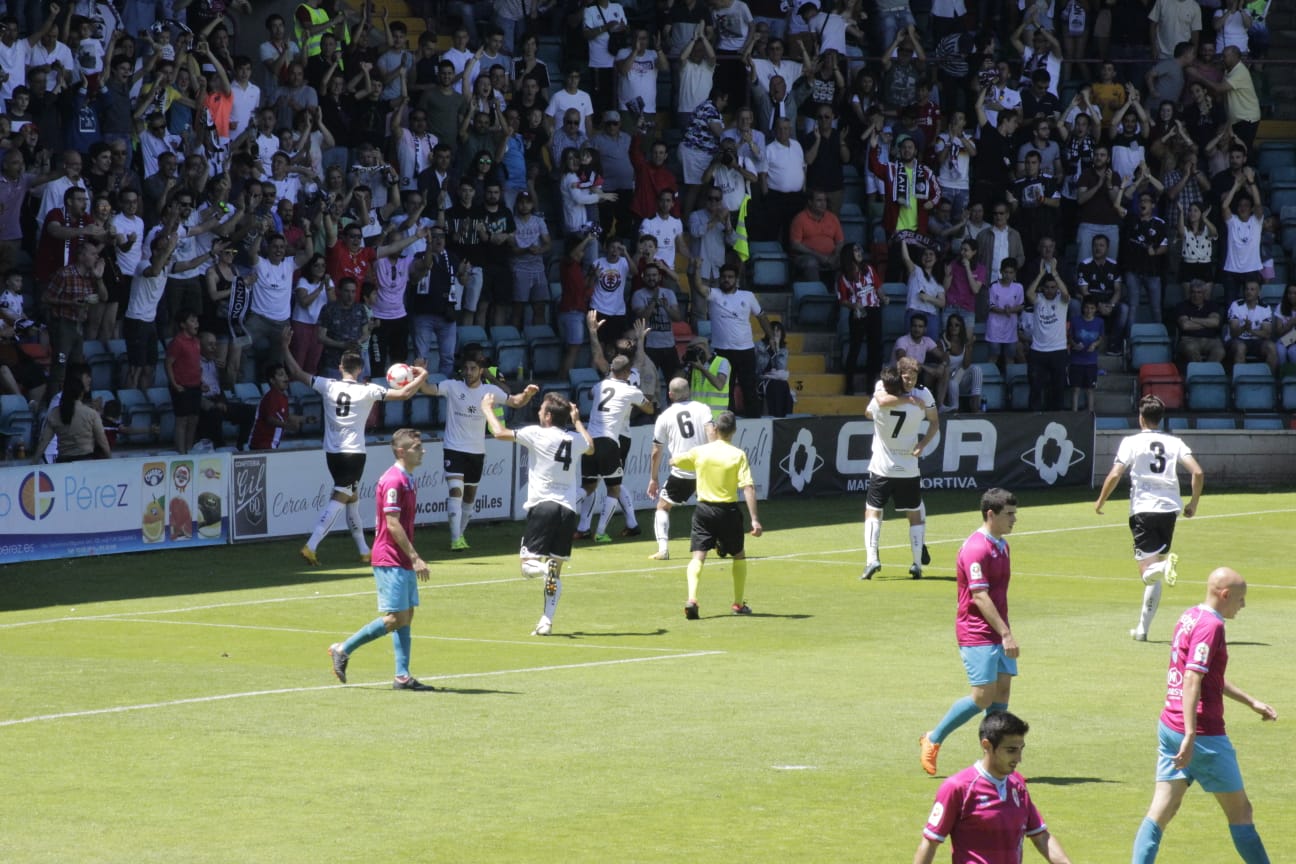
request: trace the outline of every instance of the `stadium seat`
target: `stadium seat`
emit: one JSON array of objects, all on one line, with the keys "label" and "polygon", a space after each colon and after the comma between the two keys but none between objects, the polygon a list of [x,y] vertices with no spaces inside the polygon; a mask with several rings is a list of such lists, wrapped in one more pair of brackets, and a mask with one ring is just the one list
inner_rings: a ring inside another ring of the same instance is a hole
[{"label": "stadium seat", "polygon": [[1184,384],[1183,377],[1174,363],[1147,363],[1140,368],[1138,373],[1140,392],[1140,397],[1154,395],[1160,398],[1167,409],[1180,410],[1184,407]]},{"label": "stadium seat", "polygon": [[1229,381],[1221,363],[1195,362],[1187,365],[1185,381],[1188,408],[1193,411],[1227,411]]},{"label": "stadium seat", "polygon": [[1243,418],[1243,424],[1242,428],[1248,430],[1276,430],[1280,431],[1284,429],[1282,418],[1276,415],[1268,415],[1262,416],[1250,415]]},{"label": "stadium seat", "polygon": [[1126,430],[1136,428],[1136,424],[1127,417],[1118,415],[1116,416],[1101,416],[1095,417],[1095,429],[1102,431]]},{"label": "stadium seat", "polygon": [[982,370],[983,379],[982,396],[988,411],[1005,410],[1004,377],[997,366],[993,363],[986,362],[974,364]]},{"label": "stadium seat", "polygon": [[323,400],[320,394],[308,385],[298,381],[293,381],[290,385],[289,395],[290,399],[290,410],[305,417],[304,428],[319,430],[323,427]]},{"label": "stadium seat", "polygon": [[1268,144],[1262,145],[1258,152],[1257,166],[1260,172],[1268,174],[1271,180],[1275,179],[1274,174],[1276,170],[1296,165],[1296,152],[1287,147],[1275,146]]},{"label": "stadium seat", "polygon": [[1009,409],[1023,411],[1029,409],[1030,390],[1029,383],[1029,373],[1027,364],[1010,363],[1005,366],[1004,387]]},{"label": "stadium seat", "polygon": [[583,390],[587,391],[600,380],[600,375],[597,370],[591,367],[578,367],[569,371],[569,384],[572,393],[576,394]]},{"label": "stadium seat", "polygon": [[527,341],[516,328],[509,326],[496,326],[492,332],[494,343],[493,359],[501,374],[507,378],[526,377],[529,362],[529,347]]},{"label": "stadium seat", "polygon": [[1274,376],[1268,365],[1263,363],[1239,363],[1233,367],[1232,376],[1234,408],[1240,411],[1271,412],[1275,409],[1276,396]]},{"label": "stadium seat", "polygon": [[153,424],[153,407],[146,393],[137,389],[122,389],[117,392],[117,397],[122,406],[122,415],[121,419],[124,426],[147,426]]},{"label": "stadium seat", "polygon": [[1186,416],[1178,415],[1166,418],[1166,423],[1168,431],[1173,432],[1178,432],[1186,430],[1190,428],[1189,420]]},{"label": "stadium seat", "polygon": [[1129,341],[1130,368],[1137,370],[1147,363],[1167,363],[1172,361],[1171,341],[1166,327],[1160,323],[1136,323],[1131,325],[1131,331]]},{"label": "stadium seat", "polygon": [[[155,386],[145,391],[149,403],[152,407],[152,412],[159,429],[158,437],[160,442],[165,443],[172,441],[175,433],[175,417],[169,388],[165,386],[159,387]],[[125,404],[123,404],[123,414],[125,414]]]},{"label": "stadium seat", "polygon": [[793,313],[799,327],[813,327],[822,328],[835,325],[839,305],[836,299],[821,282],[797,282],[793,284],[793,295],[792,299]]},{"label": "stadium seat", "polygon": [[1262,305],[1273,307],[1277,306],[1281,301],[1286,288],[1285,280],[1279,282],[1267,283],[1261,286],[1260,303]]},{"label": "stadium seat", "polygon": [[711,321],[708,319],[704,319],[696,322],[697,330],[697,335],[708,340],[711,338]]},{"label": "stadium seat", "polygon": [[1289,364],[1280,369],[1280,387],[1282,406],[1288,411],[1296,411],[1296,366]]},{"label": "stadium seat", "polygon": [[477,343],[489,354],[492,348],[493,344],[485,328],[473,325],[462,325],[457,328],[458,338],[458,344],[460,351],[469,344]]},{"label": "stadium seat", "polygon": [[1271,191],[1269,195],[1269,199],[1265,202],[1268,207],[1281,213],[1288,207],[1296,206],[1296,188],[1285,188]]},{"label": "stadium seat", "polygon": [[1282,164],[1272,168],[1269,172],[1269,178],[1271,183],[1296,183],[1296,164]]},{"label": "stadium seat", "polygon": [[902,282],[885,282],[882,287],[882,291],[887,297],[892,305],[898,301],[903,308],[906,305],[908,296],[908,287],[906,283]]},{"label": "stadium seat", "polygon": [[255,383],[243,382],[236,382],[234,392],[237,399],[242,402],[254,405],[258,404],[262,395],[258,387]]},{"label": "stadium seat", "polygon": [[418,394],[411,398],[408,403],[409,425],[415,429],[424,430],[438,425],[438,414],[440,398],[424,394]]},{"label": "stadium seat", "polygon": [[1198,417],[1196,423],[1196,429],[1200,431],[1205,430],[1213,430],[1217,431],[1226,430],[1235,430],[1237,426],[1236,420],[1231,417]]},{"label": "stadium seat", "polygon": [[[904,303],[893,301],[882,307],[882,328],[884,339],[892,340],[908,332],[904,322],[906,309]],[[886,355],[885,361],[890,363],[890,355]]]},{"label": "stadium seat", "polygon": [[407,417],[409,402],[405,401],[382,401],[381,406],[381,425],[384,430],[392,431],[408,425]]},{"label": "stadium seat", "polygon": [[789,283],[789,263],[785,253],[781,258],[763,258],[752,261],[752,283],[754,291],[767,290],[785,290]]},{"label": "stadium seat", "polygon": [[565,347],[562,341],[548,325],[536,324],[525,328],[524,337],[530,348],[530,367],[532,375],[537,379],[553,377],[560,368]]},{"label": "stadium seat", "polygon": [[749,245],[749,260],[753,261],[766,259],[781,260],[786,259],[786,252],[782,244],[776,241],[752,241]]},{"label": "stadium seat", "polygon": [[30,447],[34,444],[33,431],[36,425],[36,416],[30,409],[27,399],[19,394],[5,394],[0,397],[0,434]]}]

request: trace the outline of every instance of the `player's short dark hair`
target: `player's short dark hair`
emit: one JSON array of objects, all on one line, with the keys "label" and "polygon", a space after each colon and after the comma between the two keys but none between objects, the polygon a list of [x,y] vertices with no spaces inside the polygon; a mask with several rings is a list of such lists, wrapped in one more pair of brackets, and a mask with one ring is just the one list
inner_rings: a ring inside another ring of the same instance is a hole
[{"label": "player's short dark hair", "polygon": [[1001,272],[1005,269],[1010,269],[1015,272],[1019,269],[1018,264],[1015,258],[1010,256],[1002,259],[1000,263],[1000,268]]},{"label": "player's short dark hair", "polygon": [[559,393],[551,391],[545,395],[542,405],[549,413],[552,425],[559,428],[570,426],[572,422],[571,409],[571,403]]},{"label": "player's short dark hair", "polygon": [[421,434],[415,429],[406,427],[396,430],[392,436],[391,445],[394,453],[412,448],[413,444],[421,440]]},{"label": "player's short dark hair", "polygon": [[881,373],[880,378],[883,388],[888,394],[895,396],[899,396],[903,394],[904,390],[904,385],[898,367],[892,366],[888,366],[883,369]]},{"label": "player's short dark hair", "polygon": [[731,411],[726,410],[721,412],[713,418],[713,424],[718,435],[726,440],[730,438],[736,429],[736,415]]},{"label": "player's short dark hair", "polygon": [[994,487],[984,493],[981,500],[980,511],[983,517],[988,513],[1000,514],[1006,506],[1017,506],[1017,500],[1014,494],[1007,490],[999,487]]},{"label": "player's short dark hair", "polygon": [[358,374],[363,370],[364,366],[363,357],[355,346],[351,346],[342,354],[340,362],[340,368],[345,372],[353,374]]},{"label": "player's short dark hair", "polygon": [[263,380],[268,381],[272,379],[281,371],[286,369],[285,365],[280,362],[272,362],[265,365],[263,369]]},{"label": "player's short dark hair", "polygon": [[624,374],[627,374],[632,365],[631,359],[623,354],[618,354],[612,358],[609,369],[614,376],[620,377]]},{"label": "player's short dark hair", "polygon": [[979,738],[984,741],[988,741],[992,748],[997,748],[1006,736],[1025,736],[1029,730],[1029,724],[1012,713],[1005,711],[999,711],[988,714],[982,721],[979,728]]},{"label": "player's short dark hair", "polygon": [[1138,406],[1140,418],[1152,427],[1160,424],[1164,416],[1165,408],[1164,402],[1156,395],[1149,394],[1141,398]]}]

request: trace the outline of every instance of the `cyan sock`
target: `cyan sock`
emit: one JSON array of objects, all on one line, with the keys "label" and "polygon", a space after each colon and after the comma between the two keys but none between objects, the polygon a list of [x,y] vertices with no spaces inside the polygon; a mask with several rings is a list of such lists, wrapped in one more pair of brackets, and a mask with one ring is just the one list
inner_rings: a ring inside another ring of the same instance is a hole
[{"label": "cyan sock", "polygon": [[1162,834],[1162,830],[1153,819],[1145,817],[1140,826],[1135,838],[1131,864],[1153,864],[1157,855]]},{"label": "cyan sock", "polygon": [[378,617],[352,635],[342,646],[342,650],[348,655],[360,647],[381,637],[387,632],[383,617]]},{"label": "cyan sock", "polygon": [[971,697],[963,697],[952,705],[946,715],[934,729],[929,740],[939,745],[952,732],[970,720],[982,710]]},{"label": "cyan sock", "polygon": [[392,632],[394,653],[395,653],[395,674],[397,678],[407,678],[409,674],[409,662],[411,646],[411,629],[409,624],[397,629]]},{"label": "cyan sock", "polygon": [[1269,864],[1270,860],[1254,824],[1229,825],[1230,832],[1235,848],[1246,864]]},{"label": "cyan sock", "polygon": [[1009,706],[1008,703],[1000,702],[994,702],[986,708],[985,712],[986,716],[995,713],[1000,713],[1007,712]]}]

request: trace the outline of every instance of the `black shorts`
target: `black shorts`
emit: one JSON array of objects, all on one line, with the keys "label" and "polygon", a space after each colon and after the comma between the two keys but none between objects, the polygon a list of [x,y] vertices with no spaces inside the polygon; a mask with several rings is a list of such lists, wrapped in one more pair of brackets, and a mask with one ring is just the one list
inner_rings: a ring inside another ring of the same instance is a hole
[{"label": "black shorts", "polygon": [[[632,443],[632,439],[628,436],[623,435],[619,437],[618,441],[619,449],[620,462],[623,467],[627,463]],[[651,415],[640,415],[648,418],[652,420]]]},{"label": "black shorts", "polygon": [[525,557],[553,558],[567,560],[571,555],[573,536],[579,521],[579,513],[553,501],[542,501],[534,506],[527,512],[521,554]]},{"label": "black shorts", "polygon": [[582,480],[587,482],[602,479],[606,481],[615,481],[615,485],[619,485],[623,472],[623,466],[619,442],[605,437],[594,438],[594,453],[582,456]]},{"label": "black shorts", "polygon": [[666,502],[675,505],[683,505],[696,493],[696,479],[679,477],[670,475],[660,495]]},{"label": "black shorts", "polygon": [[199,415],[201,410],[202,387],[186,387],[178,391],[172,391],[172,409],[175,417],[179,418]]},{"label": "black shorts", "polygon": [[456,476],[462,476],[465,485],[478,485],[481,480],[484,462],[484,454],[475,454],[452,450],[444,450],[444,473],[447,477]]},{"label": "black shorts", "polygon": [[690,547],[691,552],[715,550],[722,557],[736,555],[744,551],[744,537],[742,513],[737,503],[721,503],[699,502],[693,514]]},{"label": "black shorts", "polygon": [[326,456],[326,462],[333,481],[335,490],[350,495],[355,495],[364,471],[366,459],[366,453],[336,453],[328,452]]},{"label": "black shorts", "polygon": [[868,508],[881,511],[890,500],[896,510],[901,512],[918,510],[922,507],[921,477],[887,477],[870,473],[867,491],[866,504]]},{"label": "black shorts", "polygon": [[1132,514],[1129,518],[1129,525],[1133,538],[1136,561],[1170,552],[1178,512],[1148,512]]},{"label": "black shorts", "polygon": [[125,318],[123,322],[123,334],[126,344],[126,354],[128,366],[140,368],[151,368],[156,364],[158,339],[156,322],[148,322]]},{"label": "black shorts", "polygon": [[1085,364],[1070,364],[1068,371],[1068,383],[1072,388],[1087,389],[1095,387],[1098,376],[1098,366]]}]

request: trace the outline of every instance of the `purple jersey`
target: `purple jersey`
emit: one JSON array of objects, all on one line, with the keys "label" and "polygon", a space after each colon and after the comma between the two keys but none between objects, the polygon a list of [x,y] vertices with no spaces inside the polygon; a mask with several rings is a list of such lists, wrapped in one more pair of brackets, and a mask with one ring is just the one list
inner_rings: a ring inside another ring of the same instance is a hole
[{"label": "purple jersey", "polygon": [[1030,798],[1025,781],[1016,771],[1000,782],[995,781],[979,764],[975,764],[946,779],[940,787],[923,833],[930,840],[941,843],[950,838],[952,849],[952,864],[1022,864],[1024,838],[1044,832],[1047,827]]},{"label": "purple jersey", "polygon": [[376,567],[397,567],[412,570],[412,561],[393,539],[387,527],[386,514],[396,513],[407,538],[412,544],[414,533],[417,493],[412,477],[399,465],[393,465],[383,474],[378,483],[375,495],[377,506],[376,531],[371,556],[372,564]]},{"label": "purple jersey", "polygon": [[960,646],[1002,644],[1002,638],[987,622],[973,601],[973,592],[986,590],[1004,623],[1008,623],[1007,592],[1011,576],[1009,548],[1006,540],[992,538],[983,530],[978,530],[971,535],[961,548],[956,563],[957,591],[956,638]]},{"label": "purple jersey", "polygon": [[1167,690],[1161,721],[1176,732],[1184,732],[1182,690],[1185,671],[1192,670],[1203,675],[1200,702],[1196,707],[1197,734],[1203,736],[1225,735],[1225,728],[1223,703],[1226,665],[1228,660],[1224,620],[1218,613],[1203,604],[1184,612],[1178,620],[1172,641],[1170,662],[1167,677]]}]

